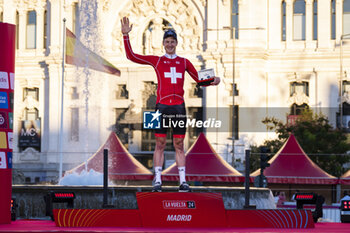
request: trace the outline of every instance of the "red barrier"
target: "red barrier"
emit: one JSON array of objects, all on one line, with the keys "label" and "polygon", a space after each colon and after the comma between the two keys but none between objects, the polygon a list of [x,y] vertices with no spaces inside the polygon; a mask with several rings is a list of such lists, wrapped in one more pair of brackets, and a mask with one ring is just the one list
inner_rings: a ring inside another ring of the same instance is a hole
[{"label": "red barrier", "polygon": [[166,192],[158,193],[140,192],[136,194],[139,209],[54,209],[54,218],[57,226],[64,227],[146,227],[177,228],[277,228],[314,228],[313,218],[310,210],[299,210],[295,209],[289,210],[274,209],[266,210],[225,210],[221,193],[174,193]]},{"label": "red barrier", "polygon": [[141,227],[141,221],[139,212],[136,208],[135,210],[129,209],[54,209],[53,212],[56,226],[61,227],[124,227]]},{"label": "red barrier", "polygon": [[310,210],[284,209],[272,209],[266,210],[259,209],[255,210],[226,210],[227,221],[228,227],[253,228],[314,228],[314,224],[312,214]]},{"label": "red barrier", "polygon": [[15,33],[16,29],[15,25],[4,23],[0,23],[0,191],[0,224],[11,223],[11,211],[12,175],[12,151],[13,129],[13,109],[14,87],[15,56]]}]

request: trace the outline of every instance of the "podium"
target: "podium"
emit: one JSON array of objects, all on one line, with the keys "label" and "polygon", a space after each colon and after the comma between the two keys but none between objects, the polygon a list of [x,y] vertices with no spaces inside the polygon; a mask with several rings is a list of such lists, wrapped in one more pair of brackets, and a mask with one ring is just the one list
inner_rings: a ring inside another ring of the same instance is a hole
[{"label": "podium", "polygon": [[63,227],[151,227],[174,228],[223,228],[227,227],[232,228],[238,227],[243,228],[313,228],[314,224],[310,210],[299,210],[295,209],[283,210],[279,209],[263,210],[225,210],[221,193],[194,193],[162,192],[158,193],[144,192],[138,192],[136,195],[138,209],[54,209],[54,217],[56,226]]},{"label": "podium", "polygon": [[168,193],[137,193],[136,195],[143,226],[146,227],[226,227],[226,219],[225,210],[221,194],[217,193]]}]

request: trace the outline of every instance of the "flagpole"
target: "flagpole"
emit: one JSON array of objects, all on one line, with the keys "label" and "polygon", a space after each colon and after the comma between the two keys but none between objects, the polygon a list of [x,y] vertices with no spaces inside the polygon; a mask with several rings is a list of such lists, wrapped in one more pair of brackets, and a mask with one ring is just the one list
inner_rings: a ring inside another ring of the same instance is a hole
[{"label": "flagpole", "polygon": [[62,178],[63,172],[63,156],[62,151],[63,137],[63,120],[64,100],[64,83],[65,63],[65,47],[66,27],[66,20],[67,19],[63,18],[63,38],[62,57],[62,66],[61,85],[61,108],[60,121],[59,140],[59,180],[63,179]]}]

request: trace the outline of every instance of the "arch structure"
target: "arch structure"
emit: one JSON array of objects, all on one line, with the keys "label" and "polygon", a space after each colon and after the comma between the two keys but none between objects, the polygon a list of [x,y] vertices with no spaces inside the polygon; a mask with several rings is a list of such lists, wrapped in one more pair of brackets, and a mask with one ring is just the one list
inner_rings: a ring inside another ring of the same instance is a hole
[{"label": "arch structure", "polygon": [[203,1],[179,0],[130,0],[119,13],[114,25],[112,33],[113,40],[112,50],[122,53],[123,51],[123,46],[120,19],[125,16],[129,17],[131,22],[133,25],[133,29],[129,36],[135,52],[142,54],[147,54],[162,55],[162,41],[163,31],[169,28],[173,28],[177,32],[179,45],[178,46],[177,52],[181,54],[186,53],[199,53],[202,47],[204,18],[202,14],[204,7]]}]

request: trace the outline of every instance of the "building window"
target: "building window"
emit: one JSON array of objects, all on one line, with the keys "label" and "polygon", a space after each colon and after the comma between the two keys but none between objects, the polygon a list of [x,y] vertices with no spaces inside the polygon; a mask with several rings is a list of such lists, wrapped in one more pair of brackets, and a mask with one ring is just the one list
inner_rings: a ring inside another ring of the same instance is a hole
[{"label": "building window", "polygon": [[343,114],[343,116],[349,116],[350,114],[350,104],[349,104],[346,102],[344,102],[343,105],[343,110],[342,108]]},{"label": "building window", "polygon": [[306,94],[304,95],[309,96],[309,83],[307,82],[294,82],[290,84],[290,96],[293,96],[295,94]]},{"label": "building window", "polygon": [[284,0],[282,3],[282,26],[281,24],[282,28],[282,36],[281,34],[282,38],[281,36],[282,41],[286,41],[286,3]]},{"label": "building window", "polygon": [[19,49],[19,13],[20,12],[16,11],[16,39],[15,37],[16,41],[16,49]]},{"label": "building window", "polygon": [[232,28],[235,28],[235,38],[238,39],[239,31],[239,6],[238,1],[240,0],[233,0],[232,3],[232,15],[231,20]]},{"label": "building window", "polygon": [[314,0],[313,7],[313,40],[317,40],[318,38],[318,34],[317,36],[318,32],[317,27],[318,27],[317,14],[318,10],[317,9],[317,0]]},{"label": "building window", "polygon": [[39,88],[24,88],[23,99],[24,100],[29,97],[30,97],[35,100],[38,101],[39,101]]},{"label": "building window", "polygon": [[[154,151],[156,142],[155,141],[155,136],[154,131],[150,130],[142,130],[142,141],[141,150],[144,151]],[[165,152],[166,151],[174,151],[173,143],[172,140],[173,140],[171,130],[170,130],[167,132]]]},{"label": "building window", "polygon": [[130,129],[130,125],[127,123],[126,114],[128,110],[128,108],[116,108],[115,111],[115,117],[116,121],[115,126],[115,131],[120,140],[121,140],[122,144],[126,146],[128,143],[129,133]]},{"label": "building window", "polygon": [[46,49],[47,47],[47,33],[48,35],[47,30],[48,30],[47,19],[47,12],[45,9],[44,14],[44,23],[43,38],[43,48]]},{"label": "building window", "polygon": [[123,85],[118,85],[118,89],[116,93],[116,99],[128,99],[128,92],[127,88],[125,84],[121,84]]},{"label": "building window", "polygon": [[80,141],[79,140],[79,108],[72,108],[71,111],[71,118],[70,135],[70,140],[76,142]]},{"label": "building window", "polygon": [[125,120],[125,113],[127,112],[128,108],[116,108],[115,111],[116,120],[117,122],[121,120]]},{"label": "building window", "polygon": [[236,82],[233,86],[233,83],[230,87],[230,95],[231,97],[234,92],[235,96],[238,96],[239,94],[239,89],[238,91],[237,86]]},{"label": "building window", "polygon": [[306,104],[299,105],[295,104],[294,103],[291,107],[291,110],[290,115],[300,115],[304,112],[302,111],[309,109],[309,106]]},{"label": "building window", "polygon": [[74,3],[72,7],[73,8],[72,11],[72,31],[76,36],[77,34],[77,30],[79,27],[79,5],[78,3]]},{"label": "building window", "polygon": [[142,143],[141,150],[144,151],[154,151],[155,147],[155,136],[153,132],[149,130],[143,130],[142,133]]},{"label": "building window", "polygon": [[154,151],[156,144],[155,146],[156,137],[154,136],[154,132],[153,132],[150,130],[142,130],[142,141],[141,150],[144,151]]},{"label": "building window", "polygon": [[296,0],[294,3],[293,10],[294,36],[294,40],[305,40],[305,1],[303,0]]},{"label": "building window", "polygon": [[347,35],[350,34],[350,0],[344,0],[343,7],[343,35]]},{"label": "building window", "polygon": [[77,87],[72,87],[71,99],[79,99],[79,93],[77,91]]},{"label": "building window", "polygon": [[153,82],[144,82],[144,89],[142,94],[143,100],[143,107],[147,109],[153,109],[155,108],[157,96],[156,97],[157,88],[157,84]]},{"label": "building window", "polygon": [[31,121],[39,120],[38,119],[38,109],[34,108],[31,109],[25,108],[25,116],[26,120]]},{"label": "building window", "polygon": [[336,0],[332,0],[331,3],[331,39],[335,39],[336,37]]},{"label": "building window", "polygon": [[36,12],[34,11],[29,11],[27,14],[27,39],[26,48],[29,49],[35,49],[36,47],[36,25],[37,21],[36,16]]},{"label": "building window", "polygon": [[349,93],[350,95],[350,81],[343,81],[343,85],[342,89],[343,91],[342,95],[346,94],[344,93]]},{"label": "building window", "polygon": [[202,88],[199,87],[196,83],[192,83],[191,85],[191,89],[189,95],[192,98],[202,98],[203,93]]}]

